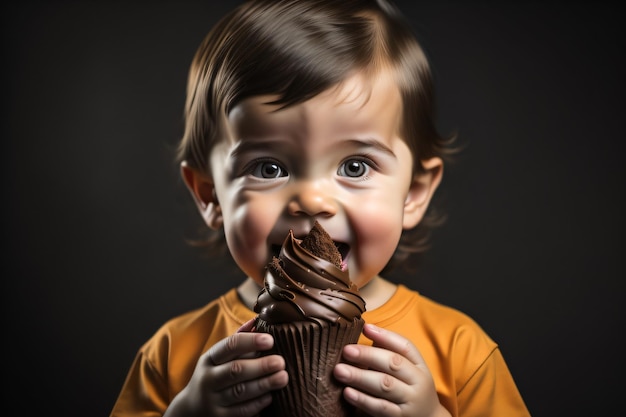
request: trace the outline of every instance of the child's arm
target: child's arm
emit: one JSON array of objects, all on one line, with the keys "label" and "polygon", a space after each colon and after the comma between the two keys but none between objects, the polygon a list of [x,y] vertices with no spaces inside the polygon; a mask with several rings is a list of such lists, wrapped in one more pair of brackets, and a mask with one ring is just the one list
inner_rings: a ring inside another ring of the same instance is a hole
[{"label": "child's arm", "polygon": [[288,379],[284,359],[277,354],[256,358],[256,352],[270,349],[273,344],[272,335],[249,332],[252,320],[241,328],[238,333],[221,340],[200,357],[189,383],[173,400],[166,411],[163,417],[176,416],[255,416],[271,402],[271,391],[286,386]]},{"label": "child's arm", "polygon": [[336,366],[334,374],[339,380],[347,385],[343,393],[346,400],[373,417],[437,417],[450,416],[449,412],[440,404],[431,374],[418,350],[410,341],[395,333],[366,323],[363,331],[364,335],[373,341],[373,346],[349,345],[344,349],[343,357],[353,365],[341,363]]}]

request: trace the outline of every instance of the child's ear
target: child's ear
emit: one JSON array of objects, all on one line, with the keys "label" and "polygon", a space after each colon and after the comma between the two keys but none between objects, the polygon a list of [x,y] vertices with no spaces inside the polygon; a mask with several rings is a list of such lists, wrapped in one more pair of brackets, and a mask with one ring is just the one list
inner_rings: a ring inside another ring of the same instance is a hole
[{"label": "child's ear", "polygon": [[194,169],[188,166],[186,162],[181,162],[181,174],[184,181],[193,198],[200,213],[206,224],[211,228],[216,230],[221,227],[223,223],[222,212],[215,191],[214,184],[209,176]]},{"label": "child's ear", "polygon": [[418,173],[414,176],[405,201],[404,209],[403,228],[410,229],[414,227],[421,221],[425,214],[434,193],[441,182],[443,171],[443,162],[441,158],[433,157],[433,158],[421,161],[424,171]]}]

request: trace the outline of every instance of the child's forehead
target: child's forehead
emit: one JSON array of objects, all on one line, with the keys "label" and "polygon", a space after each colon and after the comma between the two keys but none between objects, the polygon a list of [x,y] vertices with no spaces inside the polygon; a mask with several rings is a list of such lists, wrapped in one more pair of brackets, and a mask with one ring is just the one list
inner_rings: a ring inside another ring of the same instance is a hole
[{"label": "child's forehead", "polygon": [[364,131],[376,131],[383,135],[390,135],[398,131],[402,109],[402,103],[399,90],[393,78],[387,73],[381,73],[374,76],[362,73],[356,73],[338,84],[303,102],[284,108],[277,104],[271,104],[280,97],[273,95],[256,96],[244,100],[233,108],[227,119],[236,136],[255,136],[263,133],[274,134],[285,129],[301,129],[304,124],[310,130],[321,132],[328,131],[337,134]]},{"label": "child's forehead", "polygon": [[[400,95],[398,86],[390,71],[380,71],[375,74],[369,74],[363,71],[359,71],[352,74],[337,84],[308,99],[303,103],[314,104],[314,108],[326,107],[330,110],[340,108],[357,113],[361,110],[365,111],[365,107],[374,108],[379,108],[391,105],[399,99]],[[280,100],[280,95],[252,96],[233,108],[229,115],[230,122],[235,121],[243,117],[242,110],[245,115],[254,117],[266,114],[278,113],[295,106],[284,107],[280,104],[274,104]],[[400,109],[402,104],[400,99]]]}]

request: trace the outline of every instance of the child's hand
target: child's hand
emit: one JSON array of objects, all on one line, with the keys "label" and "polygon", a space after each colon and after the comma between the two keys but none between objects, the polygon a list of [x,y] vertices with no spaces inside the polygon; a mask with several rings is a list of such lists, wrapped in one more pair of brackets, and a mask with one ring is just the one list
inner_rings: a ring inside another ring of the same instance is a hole
[{"label": "child's hand", "polygon": [[251,333],[252,320],[240,328],[238,332],[218,342],[200,357],[189,383],[174,399],[163,416],[216,416],[223,417],[232,416],[243,417],[256,415],[271,403],[271,391],[286,386],[288,379],[284,359],[278,355],[257,357],[256,352],[270,349],[273,344],[273,336],[263,333]]},{"label": "child's hand", "polygon": [[341,363],[335,366],[334,374],[338,380],[346,384],[344,395],[347,401],[372,417],[420,417],[451,416],[440,403],[437,395],[432,377],[420,353],[412,343],[400,335],[366,323],[363,331],[364,335],[373,341],[373,346],[351,344],[344,348],[343,357],[351,364]]}]

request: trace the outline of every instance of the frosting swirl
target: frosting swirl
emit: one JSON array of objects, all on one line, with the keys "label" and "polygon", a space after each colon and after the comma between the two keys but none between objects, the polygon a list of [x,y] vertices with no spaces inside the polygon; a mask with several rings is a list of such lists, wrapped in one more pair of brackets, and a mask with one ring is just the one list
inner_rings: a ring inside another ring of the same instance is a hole
[{"label": "frosting swirl", "polygon": [[278,257],[274,257],[268,265],[263,288],[259,294],[254,310],[260,319],[272,324],[306,320],[319,322],[348,323],[352,324],[355,318],[359,318],[365,310],[365,302],[359,294],[356,286],[350,281],[348,270],[342,270],[332,263],[311,253],[300,245],[300,241],[295,238],[291,230],[283,243]]}]

